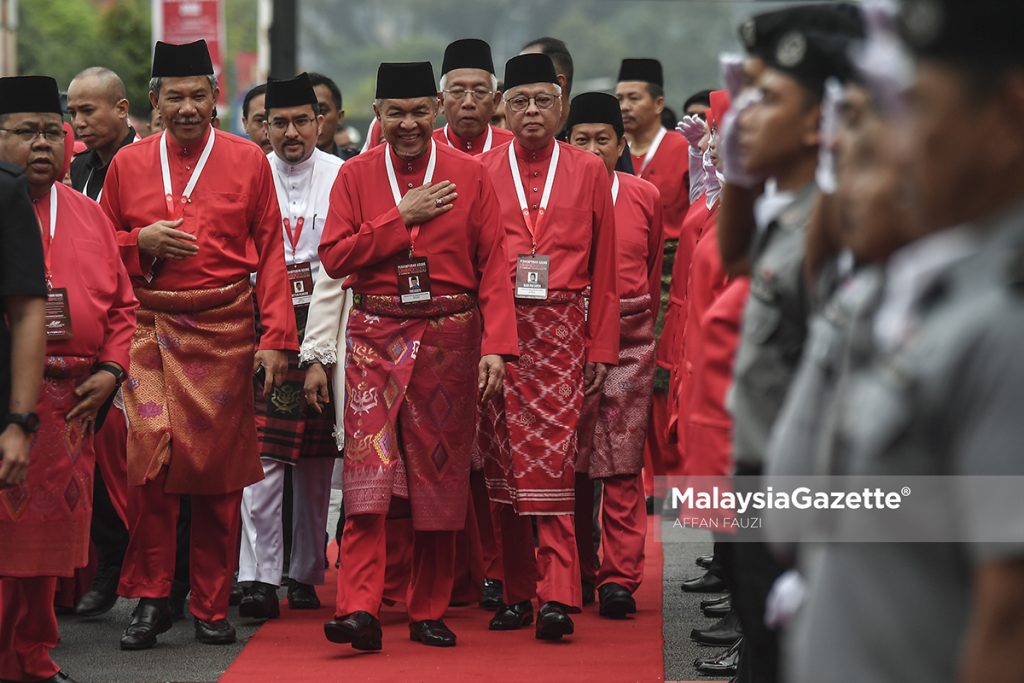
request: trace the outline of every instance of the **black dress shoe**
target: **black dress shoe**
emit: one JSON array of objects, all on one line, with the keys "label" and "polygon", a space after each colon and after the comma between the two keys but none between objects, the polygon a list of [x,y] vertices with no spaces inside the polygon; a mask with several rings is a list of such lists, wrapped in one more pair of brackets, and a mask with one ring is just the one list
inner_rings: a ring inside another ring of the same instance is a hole
[{"label": "black dress shoe", "polygon": [[[56,674],[46,679],[37,680],[31,683],[79,683],[61,670]],[[1,679],[0,683],[17,683],[5,679]]]},{"label": "black dress shoe", "polygon": [[456,645],[456,636],[442,620],[425,620],[410,623],[410,640],[420,642],[428,646],[443,647],[452,647]]},{"label": "black dress shoe", "polygon": [[739,654],[742,638],[722,653],[714,657],[706,658],[699,658],[694,661],[694,665],[698,672],[709,675],[728,676],[736,675],[738,670]]},{"label": "black dress shoe", "polygon": [[321,603],[313,585],[296,582],[292,582],[288,588],[287,595],[288,605],[289,609],[306,610],[314,610],[321,608]]},{"label": "black dress shoe", "polygon": [[490,620],[489,627],[490,630],[516,630],[532,623],[534,618],[532,602],[528,601],[524,601],[511,605],[507,605],[498,610],[494,617]]},{"label": "black dress shoe", "polygon": [[616,583],[608,583],[601,586],[599,590],[600,605],[599,614],[604,617],[615,619],[624,619],[627,615],[636,613],[636,603],[631,593],[624,587]]},{"label": "black dress shoe", "polygon": [[706,570],[710,567],[713,561],[714,557],[713,555],[704,555],[702,556],[698,556],[695,561],[696,566]]},{"label": "black dress shoe", "polygon": [[564,636],[574,634],[574,624],[568,613],[568,606],[555,602],[547,602],[542,605],[538,613],[536,628],[536,638],[543,640],[560,640]]},{"label": "black dress shoe", "polygon": [[354,649],[368,651],[379,651],[382,647],[382,634],[381,623],[377,618],[365,611],[356,611],[342,618],[337,618],[324,624],[324,632],[326,637],[330,642],[339,643],[350,643]]},{"label": "black dress shoe", "polygon": [[93,617],[102,615],[111,609],[118,599],[116,591],[119,575],[119,567],[103,567],[98,569],[91,583],[89,591],[82,596],[75,607],[74,611],[76,615],[86,617]]},{"label": "black dress shoe", "polygon": [[685,580],[680,587],[685,592],[716,593],[726,591],[726,585],[723,579],[709,572],[707,572],[701,576]]},{"label": "black dress shoe", "polygon": [[731,597],[727,597],[725,600],[719,603],[703,607],[702,611],[705,616],[713,618],[721,618],[727,615],[731,610]]},{"label": "black dress shoe", "polygon": [[702,610],[708,607],[718,606],[731,601],[731,595],[727,593],[727,594],[716,598],[701,600],[700,602],[700,606]]},{"label": "black dress shoe", "polygon": [[493,610],[498,610],[504,606],[503,599],[503,585],[502,581],[496,579],[484,578],[479,606],[484,609]]},{"label": "black dress shoe", "polygon": [[124,650],[142,650],[152,648],[157,642],[157,635],[165,632],[171,628],[172,622],[166,599],[156,599],[142,598],[138,603],[133,613],[132,620],[120,638],[120,648]]},{"label": "black dress shoe", "polygon": [[171,590],[169,598],[169,607],[172,620],[177,621],[185,619],[185,602],[190,589],[189,582],[174,580],[171,586]]},{"label": "black dress shoe", "polygon": [[214,621],[206,621],[195,618],[195,636],[197,641],[205,644],[218,645],[224,645],[236,643],[236,633],[234,628],[227,619],[223,619]]},{"label": "black dress shoe", "polygon": [[700,644],[715,646],[732,646],[740,637],[739,622],[734,612],[730,612],[730,614],[720,620],[707,629],[693,629],[690,635],[691,639]]},{"label": "black dress shoe", "polygon": [[244,596],[244,588],[235,580],[233,580],[229,600],[229,606],[239,606]]},{"label": "black dress shoe", "polygon": [[257,581],[246,589],[238,610],[241,617],[256,619],[265,619],[276,618],[280,616],[280,609],[276,586]]}]

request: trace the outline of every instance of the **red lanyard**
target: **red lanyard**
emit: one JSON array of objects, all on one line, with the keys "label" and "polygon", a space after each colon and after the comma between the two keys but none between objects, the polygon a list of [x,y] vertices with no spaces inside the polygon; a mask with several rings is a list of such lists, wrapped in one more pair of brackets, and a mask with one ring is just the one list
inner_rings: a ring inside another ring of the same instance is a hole
[{"label": "red lanyard", "polygon": [[301,216],[296,219],[295,231],[292,231],[291,226],[291,222],[289,218],[283,218],[283,224],[291,246],[293,255],[297,252],[297,248],[302,232],[304,224],[304,217]]},{"label": "red lanyard", "polygon": [[43,250],[46,282],[51,288],[52,278],[52,243],[55,233],[57,209],[57,194],[56,185],[52,184],[49,191],[49,225],[46,224],[38,201],[33,202],[33,208],[39,225]]}]

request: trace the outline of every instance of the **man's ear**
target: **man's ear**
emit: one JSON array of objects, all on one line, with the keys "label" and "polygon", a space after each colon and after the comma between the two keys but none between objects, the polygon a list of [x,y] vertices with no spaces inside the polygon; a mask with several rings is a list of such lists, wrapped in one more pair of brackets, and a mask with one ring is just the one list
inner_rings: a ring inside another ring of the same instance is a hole
[{"label": "man's ear", "polygon": [[158,95],[150,90],[149,95],[149,99],[151,106],[151,108],[155,110],[158,109]]}]

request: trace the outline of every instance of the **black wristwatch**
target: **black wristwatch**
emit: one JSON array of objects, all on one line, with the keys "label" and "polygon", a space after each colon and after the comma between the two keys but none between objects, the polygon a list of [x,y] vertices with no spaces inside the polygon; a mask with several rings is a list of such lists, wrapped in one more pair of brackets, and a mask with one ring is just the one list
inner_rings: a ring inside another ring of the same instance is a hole
[{"label": "black wristwatch", "polygon": [[110,363],[101,363],[96,368],[97,372],[101,370],[108,372],[114,376],[116,381],[116,385],[119,389],[126,377],[125,371],[118,366]]},{"label": "black wristwatch", "polygon": [[39,429],[40,423],[38,415],[32,411],[28,413],[10,413],[7,418],[7,425],[16,425],[22,429],[26,434],[30,434],[34,433]]}]

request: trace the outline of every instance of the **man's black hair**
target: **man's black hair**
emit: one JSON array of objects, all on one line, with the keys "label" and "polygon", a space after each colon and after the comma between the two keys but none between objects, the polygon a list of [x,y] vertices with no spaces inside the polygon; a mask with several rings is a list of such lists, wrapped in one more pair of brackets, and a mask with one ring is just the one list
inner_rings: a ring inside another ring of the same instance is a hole
[{"label": "man's black hair", "polygon": [[242,110],[243,120],[248,120],[251,101],[258,96],[265,95],[268,86],[264,83],[254,87],[247,92],[243,100]]},{"label": "man's black hair", "polygon": [[314,88],[320,85],[326,86],[330,92],[333,101],[338,111],[341,112],[343,108],[343,103],[342,94],[337,84],[330,78],[323,74],[316,72],[309,72],[308,74],[311,82]]},{"label": "man's black hair", "polygon": [[526,43],[522,49],[535,46],[539,47],[542,53],[550,57],[555,66],[557,73],[565,74],[567,90],[571,90],[574,72],[573,61],[570,53],[564,41],[551,37],[542,37]]}]

